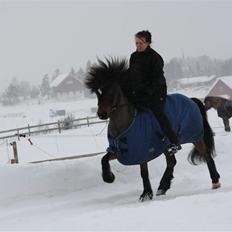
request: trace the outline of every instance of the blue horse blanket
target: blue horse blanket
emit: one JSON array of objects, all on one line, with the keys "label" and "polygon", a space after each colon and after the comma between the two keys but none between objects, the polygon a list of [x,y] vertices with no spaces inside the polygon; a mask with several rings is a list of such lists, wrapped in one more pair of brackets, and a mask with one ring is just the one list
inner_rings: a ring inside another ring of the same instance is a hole
[{"label": "blue horse blanket", "polygon": [[[119,136],[115,138],[112,137],[108,127],[108,136],[109,146],[107,151],[116,154],[118,161],[125,165],[134,165],[149,161],[160,156],[171,143],[166,135],[165,135],[152,111],[143,111],[136,114],[134,119],[128,129]],[[203,120],[199,108],[195,102],[183,95],[179,94],[173,94],[167,96],[165,104],[164,111],[170,122],[173,130],[177,134],[180,144],[197,142],[202,137],[204,132],[203,125]]]}]

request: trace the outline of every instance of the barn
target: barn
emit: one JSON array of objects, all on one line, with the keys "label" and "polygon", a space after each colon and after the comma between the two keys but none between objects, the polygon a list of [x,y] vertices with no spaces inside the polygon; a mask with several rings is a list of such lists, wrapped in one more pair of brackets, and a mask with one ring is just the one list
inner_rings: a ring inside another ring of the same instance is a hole
[{"label": "barn", "polygon": [[61,74],[54,79],[51,83],[50,86],[52,90],[53,95],[56,96],[70,96],[79,94],[83,94],[84,88],[84,86],[81,80],[79,80],[77,74],[73,72],[69,72],[71,73]]},{"label": "barn", "polygon": [[213,76],[201,76],[188,78],[184,78],[177,80],[177,88],[181,89],[185,88],[202,87],[207,87],[213,84],[216,78],[215,75],[211,75]]},{"label": "barn", "polygon": [[220,96],[228,99],[232,99],[232,76],[225,76],[221,77],[218,77],[214,83],[213,84],[211,88],[210,88],[208,93],[207,96]]}]

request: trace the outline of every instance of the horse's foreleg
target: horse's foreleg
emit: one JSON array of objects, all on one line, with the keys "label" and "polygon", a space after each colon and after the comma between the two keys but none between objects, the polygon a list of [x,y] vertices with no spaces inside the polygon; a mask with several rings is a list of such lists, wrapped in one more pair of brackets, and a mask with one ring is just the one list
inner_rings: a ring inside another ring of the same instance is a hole
[{"label": "horse's foreleg", "polygon": [[166,152],[165,151],[165,155],[167,166],[165,171],[160,182],[160,184],[157,191],[156,195],[158,196],[160,195],[164,195],[168,189],[169,189],[171,185],[171,180],[175,177],[173,176],[174,168],[175,164],[176,166],[176,159],[174,155],[171,155]]},{"label": "horse's foreleg", "polygon": [[112,153],[109,153],[109,152],[105,155],[104,155],[101,161],[102,167],[102,177],[104,181],[108,183],[112,183],[114,181],[115,177],[111,170],[111,168],[109,162],[111,160],[116,159],[116,155]]},{"label": "horse's foreleg", "polygon": [[218,172],[217,171],[215,163],[213,159],[214,158],[209,157],[211,158],[208,158],[206,162],[207,162],[207,166],[209,171],[212,182],[212,189],[216,189],[221,187],[221,185],[219,181],[220,176]]},{"label": "horse's foreleg", "polygon": [[142,195],[140,197],[140,201],[143,201],[147,199],[152,199],[153,197],[153,193],[150,182],[149,177],[149,175],[147,163],[142,163],[144,164],[140,164],[140,171],[143,182],[143,185],[144,189]]},{"label": "horse's foreleg", "polygon": [[229,119],[227,118],[223,118],[224,128],[225,126],[225,131],[229,131],[227,132],[231,131],[231,129],[229,123]]}]

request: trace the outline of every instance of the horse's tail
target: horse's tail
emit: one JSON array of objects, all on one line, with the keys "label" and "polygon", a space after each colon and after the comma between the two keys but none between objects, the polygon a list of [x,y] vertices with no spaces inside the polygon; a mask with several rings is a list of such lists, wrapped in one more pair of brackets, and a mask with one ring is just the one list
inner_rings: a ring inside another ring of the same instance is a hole
[{"label": "horse's tail", "polygon": [[206,148],[206,153],[204,154],[200,154],[200,153],[195,146],[189,154],[188,159],[192,164],[196,165],[202,162],[206,162],[207,161],[207,157],[215,157],[215,149],[214,138],[214,134],[210,126],[207,118],[207,114],[203,103],[198,99],[196,98],[191,98],[198,106],[200,110],[203,120],[204,134],[203,138]]}]

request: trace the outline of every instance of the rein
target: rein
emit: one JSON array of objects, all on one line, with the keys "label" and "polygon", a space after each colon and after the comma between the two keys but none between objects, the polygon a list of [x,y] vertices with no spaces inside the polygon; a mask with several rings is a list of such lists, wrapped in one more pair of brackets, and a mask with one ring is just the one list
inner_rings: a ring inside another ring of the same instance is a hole
[{"label": "rein", "polygon": [[113,106],[110,112],[108,113],[111,114],[118,109],[122,107],[128,106],[130,104],[128,103],[122,103],[124,104],[120,104],[116,106]]}]

